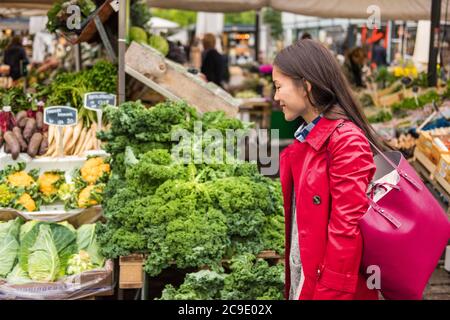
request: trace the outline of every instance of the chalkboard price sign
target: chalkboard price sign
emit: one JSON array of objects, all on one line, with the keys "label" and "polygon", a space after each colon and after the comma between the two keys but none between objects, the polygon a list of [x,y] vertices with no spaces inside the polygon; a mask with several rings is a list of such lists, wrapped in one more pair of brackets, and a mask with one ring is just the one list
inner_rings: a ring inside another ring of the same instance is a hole
[{"label": "chalkboard price sign", "polygon": [[48,125],[65,126],[71,126],[77,124],[77,109],[71,107],[63,106],[53,106],[44,109],[44,123]]},{"label": "chalkboard price sign", "polygon": [[84,97],[84,107],[87,109],[96,111],[101,109],[104,104],[115,106],[116,104],[116,95],[104,92],[92,92],[90,93],[86,93]]}]

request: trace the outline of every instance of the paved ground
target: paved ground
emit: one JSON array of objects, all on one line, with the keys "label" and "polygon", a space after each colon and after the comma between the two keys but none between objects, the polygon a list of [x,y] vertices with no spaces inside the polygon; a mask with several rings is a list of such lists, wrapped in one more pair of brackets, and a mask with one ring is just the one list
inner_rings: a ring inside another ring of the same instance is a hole
[{"label": "paved ground", "polygon": [[436,268],[425,290],[424,295],[424,300],[450,300],[450,273],[446,271],[443,267],[443,263]]}]

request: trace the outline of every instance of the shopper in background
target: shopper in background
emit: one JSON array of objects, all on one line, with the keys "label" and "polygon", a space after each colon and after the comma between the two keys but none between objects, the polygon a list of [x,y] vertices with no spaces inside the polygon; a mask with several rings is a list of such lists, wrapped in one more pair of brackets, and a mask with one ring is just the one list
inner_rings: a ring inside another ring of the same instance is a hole
[{"label": "shopper in background", "polygon": [[308,39],[312,39],[311,33],[310,35],[308,32],[304,32],[302,35],[301,40]]},{"label": "shopper in background", "polygon": [[26,74],[26,66],[28,65],[29,61],[27,57],[26,52],[22,44],[22,37],[18,36],[13,37],[11,43],[7,47],[4,54],[4,64],[5,64],[10,66],[10,75],[13,80],[17,80]]},{"label": "shopper in background", "polygon": [[351,49],[346,56],[343,68],[345,76],[351,85],[356,88],[365,88],[363,80],[363,69],[366,57],[364,50],[360,47],[356,47]]},{"label": "shopper in background", "polygon": [[366,212],[369,206],[366,191],[375,171],[375,166],[369,140],[382,148],[376,134],[368,122],[359,104],[355,99],[337,61],[327,49],[319,43],[312,40],[301,40],[279,52],[274,61],[273,79],[276,89],[275,99],[281,104],[286,121],[293,121],[300,117],[304,122],[295,133],[296,140],[282,152],[280,162],[280,175],[284,201],[286,233],[286,299],[378,299],[378,291],[369,289],[366,283],[365,275],[361,273],[362,239],[358,221]]},{"label": "shopper in background", "polygon": [[372,63],[376,65],[376,67],[388,66],[387,59],[387,53],[385,47],[381,45],[381,43],[384,38],[381,38],[376,41],[373,45],[372,52]]},{"label": "shopper in background", "polygon": [[214,35],[209,33],[204,35],[203,44],[204,50],[202,54],[202,62],[201,71],[206,77],[208,81],[213,82],[219,86],[223,86],[222,85],[224,66],[224,61],[220,53],[215,49],[216,43],[216,39]]}]

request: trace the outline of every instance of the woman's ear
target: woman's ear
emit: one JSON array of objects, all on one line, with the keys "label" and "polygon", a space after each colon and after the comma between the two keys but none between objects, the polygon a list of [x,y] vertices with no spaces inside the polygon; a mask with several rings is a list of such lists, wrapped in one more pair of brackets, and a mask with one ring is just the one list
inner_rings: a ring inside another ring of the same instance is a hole
[{"label": "woman's ear", "polygon": [[312,86],[310,82],[306,80],[305,79],[306,86],[308,93],[311,92],[312,88]]}]

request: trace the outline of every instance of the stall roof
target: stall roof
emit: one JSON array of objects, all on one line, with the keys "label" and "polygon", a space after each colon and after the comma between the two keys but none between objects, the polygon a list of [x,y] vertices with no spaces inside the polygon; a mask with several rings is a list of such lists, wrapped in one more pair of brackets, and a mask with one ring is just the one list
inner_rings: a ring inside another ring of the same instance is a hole
[{"label": "stall roof", "polygon": [[48,10],[53,5],[54,1],[55,0],[13,0],[15,1],[9,0],[3,0],[5,1],[0,1],[0,8],[15,9],[19,8],[20,9],[41,9]]},{"label": "stall roof", "polygon": [[[146,0],[151,7],[180,9],[189,10],[211,12],[238,12],[248,10],[255,10],[265,7],[271,7],[277,10],[311,16],[331,18],[368,18],[372,13],[367,11],[373,5],[378,6],[381,20],[429,20],[431,15],[431,6],[432,0],[288,0],[194,0]],[[445,8],[443,5],[442,17],[445,18]]]}]

